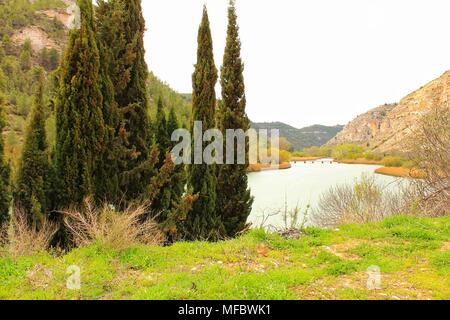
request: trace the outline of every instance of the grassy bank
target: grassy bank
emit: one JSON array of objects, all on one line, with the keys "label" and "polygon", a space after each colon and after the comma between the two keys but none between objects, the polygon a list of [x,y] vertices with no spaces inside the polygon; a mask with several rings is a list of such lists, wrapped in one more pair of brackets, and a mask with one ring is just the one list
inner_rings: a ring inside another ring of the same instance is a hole
[{"label": "grassy bank", "polygon": [[382,161],[366,159],[365,158],[361,158],[359,159],[347,159],[335,160],[335,162],[343,164],[356,164],[373,165],[382,165]]},{"label": "grassy bank", "polygon": [[419,179],[423,179],[424,177],[424,173],[416,169],[412,169],[401,167],[383,167],[378,169],[377,170],[376,168],[375,173],[385,175],[397,177],[403,177]]},{"label": "grassy bank", "polygon": [[248,172],[257,172],[273,170],[284,170],[289,169],[291,168],[291,164],[288,162],[284,162],[278,165],[264,164],[261,163],[250,165],[248,169]]},{"label": "grassy bank", "polygon": [[[393,217],[379,223],[363,225],[346,225],[335,231],[308,229],[300,240],[286,240],[277,235],[268,234],[261,230],[256,230],[238,239],[213,244],[201,242],[191,243],[179,243],[171,247],[154,247],[136,246],[120,252],[94,245],[76,250],[59,257],[46,253],[14,259],[4,252],[0,256],[0,299],[396,299],[450,299],[450,217],[435,219],[426,219],[407,217]],[[66,270],[71,264],[81,267],[81,291],[74,291],[66,288],[67,277]],[[374,265],[380,266],[382,274],[382,289],[373,291],[367,289],[367,268]]]}]

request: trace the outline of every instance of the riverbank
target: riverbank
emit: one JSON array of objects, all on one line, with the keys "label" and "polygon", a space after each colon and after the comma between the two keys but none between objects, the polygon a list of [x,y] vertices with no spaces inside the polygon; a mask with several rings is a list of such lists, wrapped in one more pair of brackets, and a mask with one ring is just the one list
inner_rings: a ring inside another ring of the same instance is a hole
[{"label": "riverbank", "polygon": [[261,163],[257,164],[249,165],[248,172],[257,172],[273,170],[284,170],[289,169],[292,167],[291,163],[287,162],[283,162],[283,163],[275,165],[271,164],[263,164]]},{"label": "riverbank", "polygon": [[[15,259],[0,251],[0,299],[150,299],[181,299],[185,300],[206,299],[251,299],[275,300],[290,299],[344,299],[367,300],[450,299],[450,241],[450,217],[434,219],[410,217],[393,217],[379,223],[341,226],[337,231],[307,228],[299,240],[287,240],[278,235],[255,230],[237,239],[216,243],[197,242],[193,243],[178,243],[170,247],[155,247],[137,246],[121,251],[103,248],[98,245],[77,249],[62,256],[45,253]],[[80,267],[81,290],[69,290],[66,285],[69,276],[66,272],[71,265]],[[367,269],[372,266],[380,267],[381,277],[380,289],[369,291]]]},{"label": "riverbank", "polygon": [[374,160],[370,160],[362,158],[360,159],[349,159],[333,160],[337,163],[346,164],[355,164],[372,165],[382,165],[383,163],[382,161]]},{"label": "riverbank", "polygon": [[291,162],[299,162],[310,161],[314,161],[322,159],[321,157],[291,157]]},{"label": "riverbank", "polygon": [[396,177],[411,178],[418,179],[422,179],[426,176],[425,175],[424,173],[416,169],[411,169],[400,167],[383,167],[378,169],[377,170],[376,168],[375,173],[383,175],[391,176]]}]

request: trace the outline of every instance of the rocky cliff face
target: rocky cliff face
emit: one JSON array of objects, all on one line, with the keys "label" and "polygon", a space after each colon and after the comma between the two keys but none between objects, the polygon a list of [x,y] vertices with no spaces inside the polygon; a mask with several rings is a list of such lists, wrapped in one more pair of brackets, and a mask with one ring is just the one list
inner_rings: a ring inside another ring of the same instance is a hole
[{"label": "rocky cliff face", "polygon": [[418,120],[426,114],[434,107],[450,107],[450,71],[448,71],[439,78],[433,81],[402,99],[398,104],[386,105],[373,109],[366,113],[359,116],[345,127],[343,131],[330,141],[328,145],[334,145],[346,143],[353,143],[363,145],[374,151],[383,153],[388,152],[402,152],[407,151],[405,147],[405,140],[411,135],[418,123]]}]

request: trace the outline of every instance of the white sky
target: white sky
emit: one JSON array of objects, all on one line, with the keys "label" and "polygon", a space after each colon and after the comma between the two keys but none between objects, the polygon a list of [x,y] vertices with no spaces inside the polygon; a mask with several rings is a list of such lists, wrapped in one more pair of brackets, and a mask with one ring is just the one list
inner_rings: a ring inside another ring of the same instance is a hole
[{"label": "white sky", "polygon": [[[247,99],[247,111],[252,121],[280,121],[299,127],[315,124],[335,125],[347,123],[357,115],[381,104],[395,102],[450,69],[450,0],[237,0],[238,17],[241,30],[242,54],[245,64],[245,76]],[[191,92],[191,76],[196,59],[197,33],[201,17],[203,4],[207,2],[213,36],[216,65],[220,68],[225,44],[227,17],[227,0],[143,0],[144,13],[147,23],[146,43],[147,59],[150,68],[160,78],[180,93]]]}]

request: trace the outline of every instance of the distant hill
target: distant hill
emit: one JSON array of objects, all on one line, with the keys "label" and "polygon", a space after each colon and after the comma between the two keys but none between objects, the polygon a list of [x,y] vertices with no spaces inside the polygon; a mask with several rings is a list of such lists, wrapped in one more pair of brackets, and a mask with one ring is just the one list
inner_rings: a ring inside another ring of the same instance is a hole
[{"label": "distant hill", "polygon": [[[6,115],[7,127],[3,133],[5,138],[6,148],[6,157],[14,163],[19,158],[21,150],[26,121],[32,102],[32,89],[36,79],[34,68],[40,66],[45,69],[48,81],[45,96],[47,101],[51,87],[52,75],[58,66],[60,58],[68,40],[69,22],[73,14],[66,8],[76,0],[0,0],[0,17],[3,22],[0,26],[0,95],[5,97],[6,104],[3,108]],[[191,111],[191,98],[189,94],[178,94],[150,71],[147,84],[150,104],[150,113],[154,115],[158,98],[162,97],[167,111],[174,107],[181,125],[188,125]],[[46,111],[49,117],[47,125],[50,144],[54,139],[55,120],[50,105]]]},{"label": "distant hill", "polygon": [[339,133],[345,127],[341,125],[331,126],[315,125],[299,129],[296,128],[281,122],[272,122],[270,123],[252,123],[252,127],[255,129],[268,129],[266,130],[277,129],[280,131],[280,137],[285,137],[293,147],[294,151],[301,151],[305,148],[313,146],[321,146],[327,143]]},{"label": "distant hill", "polygon": [[402,99],[399,103],[384,105],[371,110],[366,113],[359,116],[348,124],[338,135],[329,142],[329,145],[336,145],[346,143],[351,143],[363,145],[373,151],[383,153],[400,153],[408,151],[404,143],[414,130],[418,124],[420,119],[430,111],[433,107],[450,107],[450,71],[446,71],[440,78],[434,80]]}]

